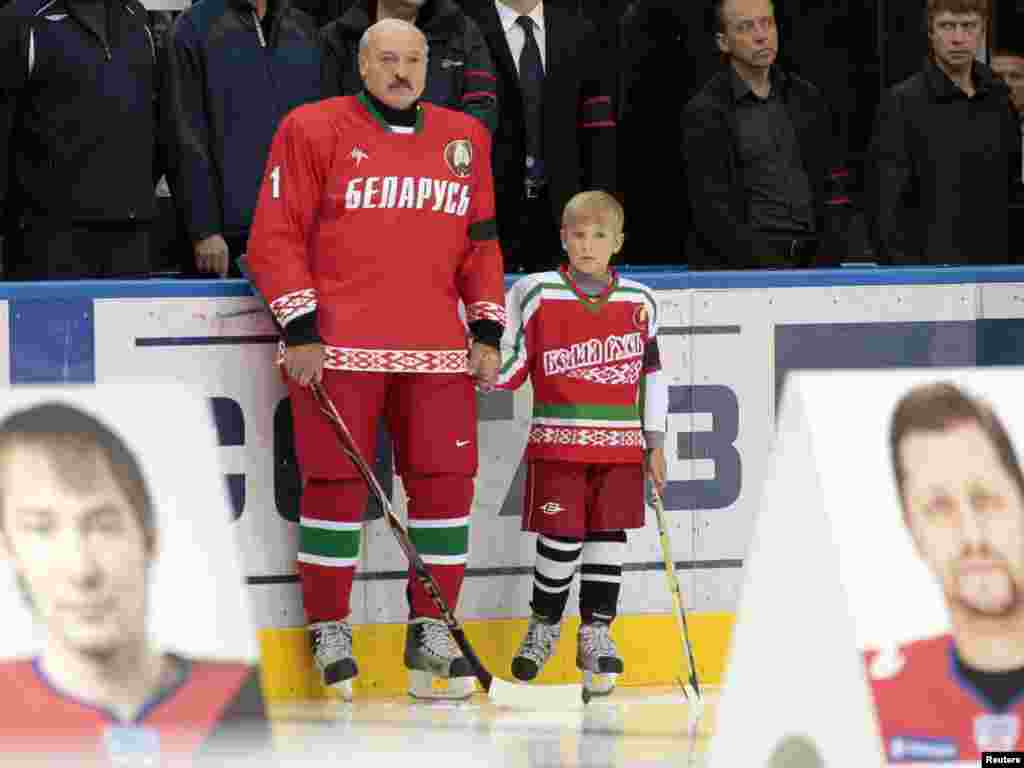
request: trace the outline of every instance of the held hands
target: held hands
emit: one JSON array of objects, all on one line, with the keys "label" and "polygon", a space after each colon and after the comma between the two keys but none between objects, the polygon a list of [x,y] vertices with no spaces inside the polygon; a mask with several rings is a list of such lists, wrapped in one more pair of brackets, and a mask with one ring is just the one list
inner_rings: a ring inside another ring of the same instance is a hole
[{"label": "held hands", "polygon": [[478,342],[473,342],[469,352],[468,369],[469,374],[474,378],[480,391],[485,393],[493,391],[497,381],[500,362],[500,355],[498,351],[489,345]]},{"label": "held hands", "polygon": [[197,270],[204,273],[216,273],[222,278],[227,277],[229,269],[229,250],[226,242],[220,234],[215,234],[194,243],[194,252]]},{"label": "held hands", "polygon": [[659,447],[650,450],[647,454],[646,461],[647,476],[660,497],[663,493],[667,475],[667,466],[663,447]]},{"label": "held hands", "polygon": [[283,364],[288,375],[299,384],[304,387],[312,383],[321,383],[323,375],[323,369],[326,356],[324,345],[319,343],[312,343],[285,348]]}]

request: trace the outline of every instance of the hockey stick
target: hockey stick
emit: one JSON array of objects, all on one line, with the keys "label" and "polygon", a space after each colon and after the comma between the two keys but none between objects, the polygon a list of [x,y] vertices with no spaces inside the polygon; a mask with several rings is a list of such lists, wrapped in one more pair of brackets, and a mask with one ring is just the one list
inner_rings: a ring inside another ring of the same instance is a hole
[{"label": "hockey stick", "polygon": [[474,671],[474,675],[493,702],[498,705],[523,708],[565,709],[583,706],[582,686],[578,684],[541,686],[510,683],[494,676],[486,669],[469,642],[462,627],[447,603],[422,558],[417,551],[406,528],[394,512],[390,502],[371,469],[361,454],[350,432],[330,398],[318,383],[312,382],[310,387],[319,408],[332,425],[342,447],[382,507],[389,527],[409,561],[417,578],[440,613],[454,640]]},{"label": "hockey stick", "polygon": [[689,667],[689,683],[682,686],[690,707],[689,719],[693,728],[703,714],[704,704],[688,630],[686,615],[683,605],[678,577],[675,570],[664,507],[659,493],[652,487],[651,494],[656,513],[659,535],[666,571],[669,590],[673,598],[676,620]]}]

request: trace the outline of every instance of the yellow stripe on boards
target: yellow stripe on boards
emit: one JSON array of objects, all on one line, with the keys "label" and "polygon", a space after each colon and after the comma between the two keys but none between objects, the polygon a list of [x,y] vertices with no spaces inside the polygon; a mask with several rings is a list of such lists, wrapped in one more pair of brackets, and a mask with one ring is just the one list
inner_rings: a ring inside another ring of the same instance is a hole
[{"label": "yellow stripe on boards", "polygon": [[[624,659],[626,671],[619,678],[619,686],[673,685],[685,668],[682,646],[674,617],[669,614],[621,615],[613,624],[612,635]],[[337,694],[324,688],[313,665],[306,629],[300,628],[260,629],[264,694],[269,703],[299,700],[334,698]],[[407,674],[402,662],[406,624],[357,625],[354,629],[354,654],[360,670],[353,689],[357,696],[396,695],[407,691]],[[701,683],[716,685],[721,683],[735,617],[734,613],[692,613],[687,618]],[[510,670],[511,660],[525,632],[527,619],[468,620],[465,625],[468,638],[488,669],[498,677],[513,681]],[[557,652],[537,679],[538,684],[580,682],[580,674],[575,665],[576,638],[579,617],[569,617],[563,622],[562,637]]]}]

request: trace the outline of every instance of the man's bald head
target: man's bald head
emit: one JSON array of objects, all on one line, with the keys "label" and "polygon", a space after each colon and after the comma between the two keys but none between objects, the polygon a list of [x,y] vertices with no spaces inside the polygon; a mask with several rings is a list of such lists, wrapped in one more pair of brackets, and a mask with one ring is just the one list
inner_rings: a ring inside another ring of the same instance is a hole
[{"label": "man's bald head", "polygon": [[391,42],[391,35],[411,35],[420,41],[424,54],[428,52],[428,44],[425,36],[415,25],[397,18],[388,18],[377,22],[367,28],[360,40],[359,50],[360,54],[364,53],[372,44],[384,42]]},{"label": "man's bald head", "polygon": [[426,38],[416,26],[398,19],[390,18],[379,21],[368,28],[360,40],[359,59],[360,73],[367,90],[382,102],[395,109],[406,109],[415,103],[422,94],[425,86],[428,45]]}]

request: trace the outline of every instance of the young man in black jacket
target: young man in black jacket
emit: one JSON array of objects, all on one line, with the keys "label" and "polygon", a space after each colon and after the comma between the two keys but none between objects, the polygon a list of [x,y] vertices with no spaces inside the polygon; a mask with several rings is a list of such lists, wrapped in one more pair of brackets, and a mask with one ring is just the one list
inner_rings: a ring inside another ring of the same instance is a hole
[{"label": "young man in black jacket", "polygon": [[840,208],[850,204],[841,189],[846,173],[837,160],[831,113],[817,87],[774,65],[779,42],[771,0],[714,0],[711,10],[717,30],[716,41],[729,66],[717,75],[687,104],[683,116],[685,165],[694,226],[687,248],[689,267],[727,269],[805,267],[836,262],[841,247],[830,236]]},{"label": "young man in black jacket", "polygon": [[0,10],[0,221],[9,221],[18,245],[14,257],[7,259],[7,279],[32,280],[149,276],[148,230],[155,206],[154,187],[160,171],[156,124],[158,81],[155,44],[143,5],[136,0],[14,0]]},{"label": "young man in black jacket", "polygon": [[483,122],[493,134],[498,118],[496,78],[491,54],[479,28],[453,0],[358,0],[342,16],[321,29],[322,59],[322,77],[325,97],[357,94],[363,87],[358,66],[359,46],[365,32],[373,23],[388,18],[397,18],[416,25],[427,38],[429,47],[427,80],[423,100],[470,114]]},{"label": "young man in black jacket", "polygon": [[1014,263],[1020,259],[1019,246],[1010,246],[1008,205],[1021,168],[1020,124],[1007,85],[995,77],[991,69],[976,59],[989,11],[988,0],[928,0],[926,14],[930,53],[923,70],[891,89],[884,97],[878,112],[870,160],[874,202],[873,231],[879,260],[891,264],[981,264]]},{"label": "young man in black jacket", "polygon": [[322,98],[317,32],[312,18],[283,0],[203,0],[182,13],[175,23],[168,51],[168,88],[163,110],[171,140],[173,172],[169,179],[193,248],[193,264],[186,264],[186,272],[238,274],[237,259],[245,253],[251,222],[271,142],[280,120],[296,106]]}]

